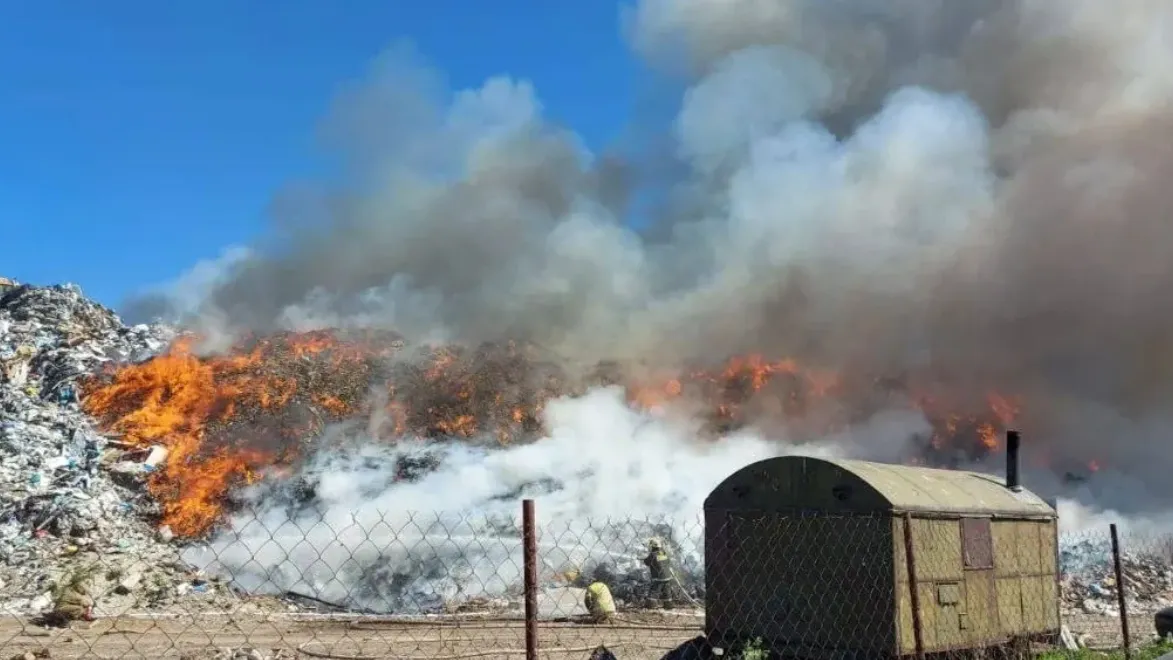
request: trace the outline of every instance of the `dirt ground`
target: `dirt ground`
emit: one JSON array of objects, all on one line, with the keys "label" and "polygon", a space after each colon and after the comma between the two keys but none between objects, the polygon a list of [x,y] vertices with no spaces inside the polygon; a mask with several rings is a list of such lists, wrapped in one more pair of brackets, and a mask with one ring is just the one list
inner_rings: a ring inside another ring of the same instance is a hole
[{"label": "dirt ground", "polygon": [[[365,617],[352,619],[277,615],[264,617],[252,616],[247,618],[227,616],[175,617],[164,618],[122,617],[75,624],[68,630],[47,630],[18,619],[0,619],[0,660],[45,649],[53,659],[108,658],[130,659],[181,658],[201,660],[228,656],[223,649],[257,648],[263,658],[418,659],[498,658],[524,658],[524,625],[522,621],[474,619],[393,620]],[[539,627],[540,658],[587,658],[591,650],[603,643],[627,660],[658,659],[669,650],[701,633],[702,617],[642,615],[638,619],[623,617],[611,625],[589,625],[564,622],[542,622]]]},{"label": "dirt ground", "polygon": [[[524,656],[524,624],[521,620],[472,617],[435,617],[424,619],[244,613],[234,615],[124,616],[77,624],[68,629],[47,629],[18,618],[0,618],[0,660],[19,657],[21,653],[48,650],[50,659],[125,659],[184,658],[191,660],[209,660],[232,657],[224,649],[258,649],[261,658],[294,659],[299,658],[417,660],[460,660],[464,658],[520,658]],[[626,614],[610,626],[544,621],[539,624],[539,656],[545,658],[587,658],[592,649],[603,643],[625,660],[653,660],[702,632],[704,616],[698,613],[662,614]],[[1076,636],[1085,635],[1090,647],[1119,647],[1122,641],[1119,618],[1078,613],[1065,615],[1064,622]],[[1130,631],[1134,644],[1143,644],[1154,637],[1151,613],[1130,616]]]}]

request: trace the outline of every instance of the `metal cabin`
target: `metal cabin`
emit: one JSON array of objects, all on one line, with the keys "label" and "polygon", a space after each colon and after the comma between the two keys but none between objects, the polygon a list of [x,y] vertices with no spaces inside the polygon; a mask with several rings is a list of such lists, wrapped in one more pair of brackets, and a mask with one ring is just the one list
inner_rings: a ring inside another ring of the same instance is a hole
[{"label": "metal cabin", "polygon": [[[1017,436],[1009,441],[1008,485],[991,475],[856,461],[792,457],[771,458],[739,469],[714,489],[705,501],[706,632],[713,647],[730,648],[739,641],[758,639],[776,651],[801,657],[890,657],[985,648],[1059,633],[1057,518],[1054,508],[1017,484]],[[909,589],[911,573],[916,590]]]}]

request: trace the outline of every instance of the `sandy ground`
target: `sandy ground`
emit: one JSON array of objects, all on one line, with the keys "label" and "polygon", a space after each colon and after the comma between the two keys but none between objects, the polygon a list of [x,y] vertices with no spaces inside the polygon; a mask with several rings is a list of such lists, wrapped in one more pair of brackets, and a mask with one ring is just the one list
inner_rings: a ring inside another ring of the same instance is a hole
[{"label": "sandy ground", "polygon": [[[439,617],[409,620],[390,618],[284,614],[249,615],[127,616],[74,624],[71,628],[49,630],[16,618],[0,618],[0,660],[7,660],[24,652],[46,650],[52,659],[111,658],[144,659],[163,658],[212,659],[225,649],[255,648],[266,658],[415,659],[524,658],[524,624],[520,620],[477,617]],[[625,660],[649,660],[661,658],[667,651],[701,633],[704,617],[697,612],[625,614],[614,624],[597,626],[545,620],[539,624],[539,656],[545,658],[586,658],[595,646],[605,644]],[[1088,635],[1089,646],[1112,647],[1121,645],[1119,618],[1073,613],[1064,620],[1075,635]],[[1154,636],[1151,613],[1129,617],[1133,644],[1144,644]]]},{"label": "sandy ground", "polygon": [[[4,660],[24,652],[48,649],[50,658],[166,658],[211,659],[223,648],[252,647],[268,658],[282,650],[284,658],[449,658],[524,657],[524,624],[518,620],[452,619],[410,621],[367,618],[353,619],[275,615],[270,617],[237,618],[225,616],[154,618],[122,617],[75,624],[68,630],[46,630],[17,619],[0,620],[0,659]],[[602,626],[542,621],[539,627],[540,656],[546,658],[587,657],[594,646],[605,644],[626,659],[658,659],[671,648],[700,634],[703,619],[698,616],[635,616]]]}]

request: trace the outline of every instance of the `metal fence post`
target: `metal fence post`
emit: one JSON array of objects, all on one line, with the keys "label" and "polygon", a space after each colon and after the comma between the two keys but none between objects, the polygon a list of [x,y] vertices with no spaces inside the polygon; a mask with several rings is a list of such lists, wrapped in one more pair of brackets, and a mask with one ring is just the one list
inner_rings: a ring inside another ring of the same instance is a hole
[{"label": "metal fence post", "polygon": [[537,544],[534,515],[534,500],[526,498],[523,502],[523,556],[525,628],[526,660],[537,660]]},{"label": "metal fence post", "polygon": [[906,511],[903,518],[904,526],[904,540],[908,578],[910,600],[916,656],[920,660],[924,660],[925,654],[918,581],[916,568],[912,526],[913,520],[911,513]]},{"label": "metal fence post", "polygon": [[1126,602],[1125,585],[1121,559],[1119,539],[1117,525],[1112,523],[1110,529],[1114,569],[1118,604],[1120,613],[1121,629],[1123,640],[1124,655],[1126,660],[1131,660],[1131,649],[1128,613]]}]

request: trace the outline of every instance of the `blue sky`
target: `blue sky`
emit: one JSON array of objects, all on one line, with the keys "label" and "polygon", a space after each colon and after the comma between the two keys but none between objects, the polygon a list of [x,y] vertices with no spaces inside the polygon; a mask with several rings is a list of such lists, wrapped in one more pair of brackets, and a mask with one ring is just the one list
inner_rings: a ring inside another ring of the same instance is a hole
[{"label": "blue sky", "polygon": [[199,260],[216,257],[225,246],[246,243],[263,229],[267,204],[284,183],[324,173],[329,156],[315,140],[315,131],[338,89],[363,77],[377,54],[405,38],[457,88],[477,86],[492,75],[505,74],[532,80],[549,117],[574,127],[592,148],[605,145],[621,131],[634,104],[637,73],[621,35],[619,6],[609,2],[543,2],[524,0],[407,2],[398,0],[285,0],[281,2],[116,0],[92,3],[42,0],[0,4],[0,275],[39,284],[73,281],[101,301],[114,306],[135,291],[173,278]]}]

